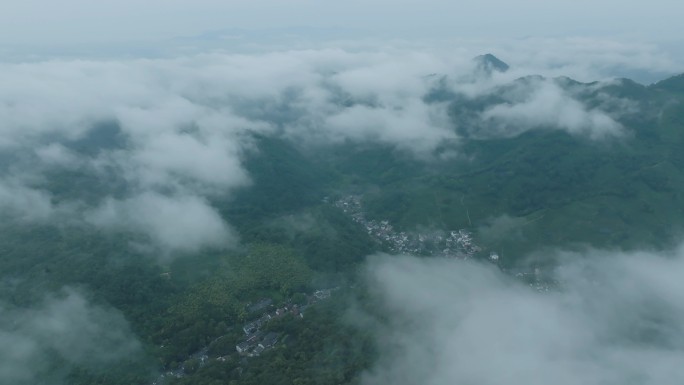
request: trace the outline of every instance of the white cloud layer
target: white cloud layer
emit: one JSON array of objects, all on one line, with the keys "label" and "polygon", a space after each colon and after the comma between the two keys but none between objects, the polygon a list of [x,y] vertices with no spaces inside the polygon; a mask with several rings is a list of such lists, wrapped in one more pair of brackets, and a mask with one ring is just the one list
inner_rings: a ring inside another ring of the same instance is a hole
[{"label": "white cloud layer", "polygon": [[583,135],[595,139],[603,139],[610,136],[616,136],[623,133],[623,127],[605,112],[595,109],[589,109],[576,99],[572,97],[557,84],[549,80],[538,82],[530,94],[521,101],[513,104],[498,104],[485,110],[482,114],[482,118],[486,121],[485,125],[498,127],[498,134],[504,136],[512,136],[533,128],[542,128],[561,129],[575,135]]},{"label": "white cloud layer", "polygon": [[657,255],[650,253],[621,254],[590,251],[589,255],[561,254],[561,265],[550,278],[558,284],[548,292],[540,292],[489,266],[452,260],[428,260],[402,256],[380,256],[372,258],[367,279],[380,305],[383,322],[376,323],[373,330],[378,332],[381,358],[377,365],[364,376],[363,384],[502,384],[547,384],[578,385],[639,383],[643,385],[684,382],[684,300],[683,296],[684,250],[679,249],[674,255]]},{"label": "white cloud layer", "polygon": [[194,196],[169,197],[152,193],[146,193],[124,200],[108,199],[100,206],[86,214],[86,221],[97,226],[147,234],[155,245],[161,246],[163,250],[191,253],[200,251],[202,247],[226,247],[236,243],[237,237],[228,225],[224,222],[220,216],[206,201]]},{"label": "white cloud layer", "polygon": [[52,216],[54,209],[49,196],[47,192],[29,188],[15,181],[0,179],[0,210],[7,216],[24,221],[39,221],[46,220]]},{"label": "white cloud layer", "polygon": [[[454,91],[472,99],[496,91],[527,70],[522,67],[486,78],[472,79],[471,48],[449,51],[426,48],[382,46],[373,50],[325,49],[243,54],[214,53],[163,59],[79,60],[56,60],[0,64],[0,156],[8,156],[0,173],[0,204],[16,217],[43,220],[75,210],[91,224],[113,228],[132,226],[172,251],[189,251],[235,239],[226,222],[208,202],[252,183],[243,163],[248,154],[256,154],[251,133],[282,136],[300,143],[372,142],[394,147],[423,158],[431,156],[440,146],[459,142],[456,130],[460,117],[449,117],[446,103],[427,103],[422,99],[438,78],[429,74],[448,74]],[[551,81],[535,83],[523,100],[489,107],[480,117],[495,128],[493,135],[511,135],[542,126],[600,139],[621,132],[621,127],[611,117],[597,109],[589,109]],[[44,185],[46,173],[58,170],[91,173],[102,179],[115,178],[129,187],[125,195],[109,192],[100,197],[95,208],[79,201],[58,201]],[[649,49],[636,49],[635,53],[618,46],[613,63],[623,63]],[[207,220],[206,235],[196,234],[197,222]],[[184,232],[184,247],[174,235]],[[135,218],[134,212],[145,213],[146,218]],[[168,221],[172,217],[187,220]]]},{"label": "white cloud layer", "polygon": [[62,375],[68,372],[66,365],[94,365],[107,364],[120,359],[126,358],[139,351],[140,345],[131,332],[124,318],[115,310],[92,305],[78,291],[66,290],[58,297],[48,298],[40,305],[30,309],[21,309],[7,308],[0,304],[0,309],[3,315],[0,321],[0,382],[4,384],[24,385],[35,384],[37,380],[47,378],[53,383],[61,383]]},{"label": "white cloud layer", "polygon": [[[416,153],[429,153],[443,141],[455,137],[437,108],[424,104],[420,98],[429,85],[420,78],[425,71],[447,71],[447,63],[433,56],[411,52],[364,54],[335,50],[323,50],[244,55],[211,54],[171,59],[100,61],[53,61],[0,65],[0,138],[0,151],[6,154],[23,154],[12,159],[0,188],[0,204],[26,219],[45,220],[67,207],[78,208],[87,223],[107,228],[134,229],[147,235],[154,243],[168,251],[193,252],[205,247],[233,245],[237,237],[208,201],[211,196],[230,194],[234,189],[250,185],[250,177],[242,166],[246,152],[254,151],[250,133],[281,134],[296,140],[314,143],[349,140],[386,143]],[[55,202],[50,192],[39,187],[46,171],[65,170],[94,173],[103,179],[112,173],[130,186],[129,196],[103,197],[97,207],[84,207],[83,202]],[[353,105],[345,107],[337,102],[344,97]]]}]

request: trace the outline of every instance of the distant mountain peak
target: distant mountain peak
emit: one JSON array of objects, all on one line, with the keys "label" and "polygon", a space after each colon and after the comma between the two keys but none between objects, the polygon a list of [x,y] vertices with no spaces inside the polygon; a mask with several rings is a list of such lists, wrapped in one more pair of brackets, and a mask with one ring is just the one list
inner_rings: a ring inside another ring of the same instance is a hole
[{"label": "distant mountain peak", "polygon": [[478,71],[488,74],[492,74],[494,72],[506,72],[510,68],[508,64],[499,59],[495,56],[489,53],[482,55],[478,56],[473,59],[476,62]]}]

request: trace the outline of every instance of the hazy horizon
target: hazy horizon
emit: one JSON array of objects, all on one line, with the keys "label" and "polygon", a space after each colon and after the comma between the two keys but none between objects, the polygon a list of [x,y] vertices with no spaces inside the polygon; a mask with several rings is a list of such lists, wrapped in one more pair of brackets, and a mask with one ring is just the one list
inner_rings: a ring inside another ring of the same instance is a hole
[{"label": "hazy horizon", "polygon": [[68,0],[57,3],[30,0],[19,3],[0,4],[0,63],[32,62],[50,60],[115,60],[143,58],[149,59],[192,56],[209,52],[228,54],[256,54],[268,52],[338,49],[349,51],[410,51],[448,55],[463,59],[486,53],[493,53],[514,67],[535,69],[542,75],[571,67],[591,65],[601,70],[591,74],[562,73],[582,81],[590,81],[613,77],[628,77],[647,84],[684,71],[684,52],[681,42],[684,30],[677,17],[684,9],[684,5],[666,0],[627,6],[615,1],[605,1],[600,4],[564,0],[555,2],[527,1],[513,5],[499,0],[455,5],[443,0],[390,2],[384,0],[344,3],[300,1],[273,2],[219,1],[210,0],[161,2],[157,0],[140,5],[129,1],[92,3],[81,0]]},{"label": "hazy horizon", "polygon": [[398,37],[439,37],[450,36],[473,37],[581,36],[626,37],[633,39],[666,41],[684,34],[684,28],[678,20],[684,9],[683,3],[670,0],[660,0],[629,5],[613,0],[597,2],[560,0],[552,2],[534,0],[512,3],[499,0],[458,3],[441,0],[418,1],[414,0],[392,1],[385,0],[340,2],[316,2],[304,0],[276,1],[232,1],[200,0],[191,2],[180,0],[168,1],[152,0],[143,5],[129,0],[92,2],[82,0],[68,0],[57,2],[29,0],[19,3],[6,3],[0,6],[0,44],[29,44],[102,42],[167,39],[180,36],[198,35],[211,30],[230,28],[252,29],[285,28],[300,26],[315,28],[340,28],[365,31],[367,35],[383,34]]}]

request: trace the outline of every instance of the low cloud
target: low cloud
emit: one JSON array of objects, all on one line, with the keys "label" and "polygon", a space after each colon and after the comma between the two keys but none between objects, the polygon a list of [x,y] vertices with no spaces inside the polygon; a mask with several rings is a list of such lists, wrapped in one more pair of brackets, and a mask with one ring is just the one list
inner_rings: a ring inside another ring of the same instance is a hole
[{"label": "low cloud", "polygon": [[195,196],[181,196],[171,197],[153,193],[143,193],[143,194],[122,200],[108,199],[101,205],[85,215],[87,222],[97,226],[123,231],[139,233],[147,235],[152,244],[167,254],[173,252],[190,253],[199,252],[203,247],[219,248],[226,247],[236,244],[237,237],[233,230],[224,222],[220,215],[205,199]]},{"label": "low cloud", "polygon": [[[0,64],[0,159],[0,205],[15,218],[46,221],[67,216],[111,229],[130,224],[154,242],[170,242],[161,247],[189,251],[218,245],[237,237],[230,235],[230,218],[221,218],[209,203],[217,196],[229,197],[235,189],[250,186],[251,179],[243,164],[247,156],[258,156],[252,134],[280,136],[301,144],[378,143],[405,151],[420,159],[429,158],[462,140],[457,132],[472,123],[458,114],[450,114],[448,102],[425,102],[424,97],[436,83],[431,74],[448,74],[454,92],[471,99],[496,92],[532,67],[519,55],[511,54],[512,69],[506,73],[472,80],[472,57],[492,47],[484,43],[471,41],[452,51],[439,47],[403,45],[342,49],[338,48],[242,54],[206,53],[173,58],[92,60],[51,60]],[[528,129],[548,127],[598,139],[622,133],[622,129],[612,116],[596,108],[589,108],[549,80],[528,89],[524,97],[489,106],[477,117],[491,127],[485,136],[512,136]],[[63,171],[86,174],[104,191],[116,185],[116,192],[100,191],[86,199],[70,194],[56,194],[49,182],[51,177]],[[208,220],[209,235],[195,237],[193,228],[187,228],[186,247],[176,243],[171,235],[182,230],[170,230],[165,208],[176,205],[175,214],[194,219],[178,221],[178,226],[196,226],[195,220]],[[629,51],[618,45],[614,63],[626,63],[636,55],[640,66],[650,65],[643,52],[655,52],[649,47]],[[539,67],[550,67],[562,59],[541,57]],[[135,209],[146,213],[149,218],[133,220]],[[668,69],[671,63],[661,58],[653,65]],[[142,210],[144,204],[155,208]],[[115,210],[117,215],[103,214]]]},{"label": "low cloud", "polygon": [[547,37],[531,37],[513,40],[499,45],[498,51],[516,67],[526,70],[526,74],[515,71],[519,77],[532,73],[549,77],[568,76],[583,82],[588,82],[617,77],[627,77],[643,83],[648,84],[683,71],[682,62],[672,55],[677,53],[647,41],[601,38],[581,36],[559,38]]},{"label": "low cloud", "polygon": [[16,181],[0,179],[0,209],[6,217],[19,220],[23,222],[43,221],[48,219],[54,214],[54,208],[52,204],[50,194],[44,191],[30,188]]},{"label": "low cloud", "polygon": [[[0,205],[12,208],[13,217],[36,221],[63,220],[70,209],[73,219],[109,229],[140,231],[155,248],[186,253],[209,247],[231,246],[237,239],[227,222],[209,203],[217,196],[228,197],[235,189],[249,186],[252,180],[243,166],[246,156],[258,156],[252,134],[279,135],[304,143],[326,143],[343,141],[376,142],[391,145],[423,157],[445,141],[455,137],[439,107],[422,103],[421,96],[430,85],[420,77],[426,72],[447,70],[446,62],[432,55],[411,52],[357,53],[334,50],[292,51],[245,55],[206,54],[170,59],[92,61],[82,60],[0,64],[0,80],[4,86],[0,93],[0,155],[10,159],[0,171]],[[50,179],[64,171],[88,175],[105,189],[85,201],[72,193],[58,195],[50,189]]]},{"label": "low cloud", "polygon": [[0,383],[17,385],[34,384],[40,379],[50,378],[52,384],[62,383],[63,377],[73,365],[89,367],[108,364],[130,356],[140,351],[140,345],[131,332],[123,317],[115,310],[90,304],[83,295],[73,290],[68,289],[56,296],[47,298],[38,306],[27,309],[9,308],[0,304],[3,316],[0,322]]},{"label": "low cloud", "polygon": [[684,251],[680,249],[672,255],[645,253],[620,254],[594,251],[583,254],[560,253],[560,267],[546,277],[550,285],[545,290],[527,285],[489,265],[452,260],[436,259],[428,260],[405,256],[377,256],[371,259],[368,269],[368,281],[381,316],[371,325],[378,338],[380,361],[363,376],[363,384],[428,384],[465,383],[488,384],[620,384],[631,383],[648,384],[677,383],[684,380],[681,363],[684,358],[684,305],[682,275],[684,271]]},{"label": "low cloud", "polygon": [[524,97],[522,101],[495,105],[485,110],[482,115],[486,125],[492,125],[498,136],[513,136],[530,129],[537,128],[547,128],[564,130],[574,135],[580,135],[589,137],[593,139],[601,139],[623,133],[623,127],[605,112],[595,109],[590,109],[572,97],[553,81],[540,81],[534,87],[530,94]]},{"label": "low cloud", "polygon": [[484,244],[491,244],[506,240],[522,240],[523,236],[523,227],[530,222],[527,219],[519,217],[512,217],[508,215],[501,215],[501,216],[490,218],[482,225],[477,228],[477,234],[482,240]]},{"label": "low cloud", "polygon": [[327,118],[326,123],[334,137],[341,139],[352,139],[358,141],[373,141],[390,144],[396,143],[397,147],[418,154],[431,154],[440,144],[457,139],[456,133],[449,128],[449,123],[444,113],[438,109],[428,107],[418,100],[412,100],[403,104],[391,107],[386,106],[381,108],[358,105],[341,111]]}]

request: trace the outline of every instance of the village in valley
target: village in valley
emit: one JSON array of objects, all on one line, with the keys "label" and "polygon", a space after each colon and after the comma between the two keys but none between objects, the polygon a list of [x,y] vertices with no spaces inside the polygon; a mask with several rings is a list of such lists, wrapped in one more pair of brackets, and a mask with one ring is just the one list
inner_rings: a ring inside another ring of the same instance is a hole
[{"label": "village in valley", "polygon": [[[462,259],[469,259],[481,252],[481,248],[474,242],[472,233],[465,229],[453,230],[446,233],[438,231],[423,233],[396,232],[388,220],[377,220],[367,219],[362,207],[361,197],[357,195],[347,195],[331,203],[346,214],[355,222],[363,226],[371,237],[387,245],[390,250],[395,253],[444,257]],[[498,255],[492,254],[492,259],[497,261]],[[326,197],[323,201],[329,203],[330,199]]]},{"label": "village in valley", "polygon": [[414,232],[416,233],[396,232],[388,220],[371,220],[367,219],[363,210],[361,195],[347,195],[332,202],[326,197],[323,202],[331,204],[346,214],[355,222],[363,226],[369,235],[379,242],[383,243],[394,253],[452,258],[460,260],[467,260],[478,256],[499,267],[524,282],[531,288],[539,292],[548,293],[556,283],[546,280],[541,269],[535,266],[527,266],[515,268],[502,268],[500,255],[493,250],[488,253],[482,253],[483,249],[475,243],[472,233],[465,229],[453,230],[446,233],[438,231],[428,233]]},{"label": "village in valley", "polygon": [[[235,350],[245,364],[247,359],[259,356],[274,348],[282,336],[276,331],[264,331],[265,327],[270,322],[289,315],[299,319],[303,319],[306,310],[320,302],[330,299],[333,293],[341,288],[336,287],[325,289],[317,290],[310,294],[305,296],[303,303],[295,303],[290,299],[280,307],[276,307],[272,298],[264,298],[255,303],[246,305],[246,312],[254,317],[242,326],[243,337],[235,346]],[[163,385],[171,378],[182,378],[188,375],[189,368],[182,366],[176,369],[168,371],[162,374],[152,385]],[[210,361],[209,350],[209,345],[189,357],[188,360],[196,360],[200,368],[204,366]],[[218,361],[224,362],[234,359],[229,355],[214,357]],[[222,336],[211,342],[213,343],[226,337]]]},{"label": "village in valley", "polygon": [[246,323],[242,328],[245,335],[244,339],[236,345],[236,351],[241,355],[249,357],[258,356],[264,352],[274,347],[278,341],[279,334],[275,332],[263,332],[263,327],[270,321],[284,316],[290,314],[296,317],[303,318],[305,312],[308,307],[314,305],[318,302],[330,298],[332,291],[340,288],[332,288],[334,289],[317,290],[312,295],[308,296],[305,304],[298,304],[288,303],[274,310],[273,310],[273,302],[270,298],[263,299],[255,304],[249,306],[247,311],[251,314],[256,314],[261,313],[261,316]]},{"label": "village in valley", "polygon": [[[363,210],[361,197],[357,195],[348,195],[333,201],[326,197],[323,202],[333,205],[355,222],[364,228],[368,235],[385,246],[393,253],[451,258],[464,261],[478,257],[485,257],[491,264],[500,265],[500,255],[493,251],[486,254],[476,243],[470,230],[462,229],[449,231],[415,232],[396,231],[388,220],[367,219]],[[241,327],[241,337],[236,341],[234,354],[210,358],[208,345],[188,358],[197,361],[200,367],[204,366],[212,359],[223,362],[238,359],[241,363],[240,371],[248,363],[249,359],[266,354],[277,346],[280,341],[287,338],[283,333],[268,326],[271,322],[287,316],[297,319],[303,319],[307,309],[322,301],[328,300],[339,287],[317,290],[308,294],[300,293],[301,297],[297,302],[291,298],[278,304],[271,298],[263,298],[244,307],[248,320]],[[508,272],[529,284],[535,291],[549,292],[549,285],[540,279],[540,269],[507,270]],[[188,375],[188,369],[182,366],[163,374],[151,385],[162,385],[170,378],[181,378]],[[218,341],[227,336],[221,336],[211,343]]]}]

